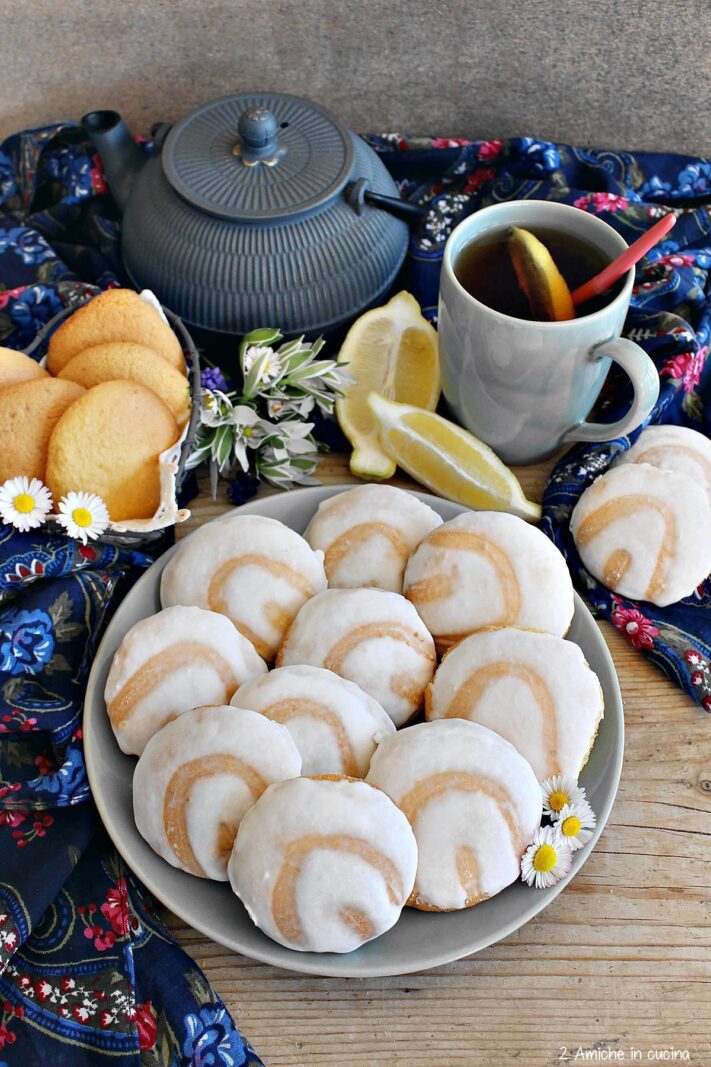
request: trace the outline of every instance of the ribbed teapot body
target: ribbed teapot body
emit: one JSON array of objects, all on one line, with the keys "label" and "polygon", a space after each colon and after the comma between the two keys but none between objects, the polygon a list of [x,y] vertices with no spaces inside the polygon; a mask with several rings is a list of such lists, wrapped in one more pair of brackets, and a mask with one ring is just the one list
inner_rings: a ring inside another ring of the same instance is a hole
[{"label": "ribbed teapot body", "polygon": [[[186,202],[167,181],[159,155],[149,160],[138,177],[123,217],[122,250],[126,269],[134,286],[153,290],[159,300],[188,324],[219,332],[240,335],[260,326],[278,326],[287,336],[330,332],[374,302],[390,288],[404,257],[408,241],[408,225],[388,212],[365,205],[359,215],[341,193],[310,211],[280,220],[235,221],[217,217]],[[397,187],[373,149],[352,133],[354,153],[352,179],[365,178],[371,191],[397,197]]]}]

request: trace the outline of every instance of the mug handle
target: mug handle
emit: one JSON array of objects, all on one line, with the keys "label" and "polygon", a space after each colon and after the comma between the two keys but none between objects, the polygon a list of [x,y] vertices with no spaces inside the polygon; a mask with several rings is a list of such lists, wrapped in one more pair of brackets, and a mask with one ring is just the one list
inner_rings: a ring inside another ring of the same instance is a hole
[{"label": "mug handle", "polygon": [[628,434],[641,425],[650,414],[658,398],[660,387],[658,372],[652,360],[640,346],[626,338],[614,338],[593,346],[589,358],[594,361],[608,357],[618,363],[630,378],[634,391],[631,405],[627,413],[618,421],[610,423],[583,422],[564,435],[563,441],[605,442]]}]

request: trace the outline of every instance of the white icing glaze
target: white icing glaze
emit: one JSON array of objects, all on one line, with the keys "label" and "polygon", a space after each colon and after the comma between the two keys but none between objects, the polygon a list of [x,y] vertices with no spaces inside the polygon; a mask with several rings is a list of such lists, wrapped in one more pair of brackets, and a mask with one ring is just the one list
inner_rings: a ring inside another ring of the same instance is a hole
[{"label": "white icing glaze", "polygon": [[432,638],[412,605],[400,594],[374,589],[326,590],[308,601],[296,617],[279,652],[278,665],[308,664],[327,668],[354,682],[380,703],[397,727],[414,715],[422,703],[425,688],[433,675],[436,659]]},{"label": "white icing glaze", "polygon": [[[269,787],[243,819],[228,867],[229,881],[257,926],[279,943],[298,951],[349,952],[394,926],[411,891],[417,865],[417,845],[406,818],[385,794],[360,781],[327,781],[301,778]],[[296,876],[288,887],[280,872],[290,871]],[[361,922],[346,921],[356,912]]]},{"label": "white icing glaze", "polygon": [[[532,768],[513,746],[486,727],[461,719],[444,719],[412,726],[381,742],[372,759],[367,781],[377,785],[410,814],[419,854],[414,894],[416,903],[442,910],[459,909],[486,896],[494,896],[518,877],[521,856],[540,824],[542,813],[541,791]],[[464,885],[461,870],[462,863],[475,871],[474,877]],[[516,837],[510,829],[506,814],[511,818]]]},{"label": "white icing glaze", "polygon": [[342,774],[363,778],[367,772],[371,757],[379,740],[395,731],[394,724],[380,704],[358,686],[328,670],[313,666],[300,665],[277,668],[242,685],[232,698],[231,705],[251,709],[283,723],[289,730],[301,754],[303,775]]},{"label": "white icing glaze", "polygon": [[[301,758],[291,736],[285,727],[247,709],[220,706],[193,709],[167,725],[150,740],[135,769],[133,783],[134,816],[139,831],[151,847],[170,864],[200,876],[227,881],[227,863],[238,824],[267,784],[299,776],[301,768]],[[176,852],[176,843],[183,840],[179,824],[184,819],[187,845]],[[198,866],[191,870],[190,850]]]},{"label": "white icing glaze", "polygon": [[711,440],[703,434],[688,427],[668,425],[648,426],[640,435],[630,449],[620,455],[613,466],[631,463],[645,463],[666,470],[688,475],[700,486],[705,487],[709,500],[711,504]]},{"label": "white icing glaze", "polygon": [[442,519],[435,511],[412,494],[392,486],[367,484],[335,495],[322,502],[304,533],[305,538],[313,548],[323,550],[329,588],[373,587],[401,593],[405,566],[409,556],[425,535],[442,523]]},{"label": "white icing glaze", "polygon": [[711,570],[711,509],[704,489],[686,475],[640,463],[629,463],[609,470],[598,478],[581,496],[571,516],[571,531],[585,567],[606,586],[623,596],[665,606],[691,595]]},{"label": "white icing glaze", "polygon": [[272,659],[290,622],[309,597],[326,588],[322,553],[313,551],[300,535],[276,520],[259,516],[236,516],[203,526],[182,542],[164,570],[161,583],[161,601],[163,605],[188,604],[211,608],[227,615],[252,642],[265,659]]},{"label": "white icing glaze", "polygon": [[267,667],[250,642],[222,615],[197,607],[174,606],[135,624],[125,636],[113,659],[107,680],[104,694],[114,733],[122,751],[140,756],[151,737],[169,720],[199,705],[226,703],[241,684],[256,676],[266,673]]},{"label": "white icing glaze", "polygon": [[492,626],[513,625],[563,636],[571,624],[574,607],[572,584],[563,555],[541,531],[515,516],[493,512],[466,512],[445,523],[426,537],[412,555],[406,569],[403,592],[414,604],[439,648],[445,648],[472,632]]},{"label": "white icing glaze", "polygon": [[427,715],[428,720],[459,717],[478,723],[494,731],[513,744],[531,765],[538,780],[561,774],[577,779],[596,733],[603,711],[602,691],[597,677],[587,664],[580,648],[573,643],[551,635],[509,628],[502,628],[473,634],[451,649],[442,660],[428,692]]}]

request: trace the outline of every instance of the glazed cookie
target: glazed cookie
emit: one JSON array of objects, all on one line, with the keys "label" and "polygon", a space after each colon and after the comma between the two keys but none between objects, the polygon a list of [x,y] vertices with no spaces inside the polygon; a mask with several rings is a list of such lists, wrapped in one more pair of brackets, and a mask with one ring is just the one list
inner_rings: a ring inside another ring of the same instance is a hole
[{"label": "glazed cookie", "polygon": [[603,712],[602,691],[597,677],[587,664],[581,650],[576,644],[551,635],[510,628],[502,628],[474,634],[453,647],[444,657],[426,694],[426,711],[428,720],[455,718],[467,719],[493,730],[515,746],[531,765],[539,781],[561,774],[576,780],[592,746]]},{"label": "glazed cookie", "polygon": [[438,650],[443,650],[475,631],[491,627],[514,626],[562,635],[569,629],[574,609],[573,587],[563,555],[541,531],[515,516],[497,512],[465,512],[430,533],[413,553],[405,571],[404,594],[414,605],[435,640]]},{"label": "glazed cookie", "polygon": [[704,487],[711,504],[711,440],[703,434],[690,428],[670,425],[649,426],[642,432],[632,447],[621,455],[615,462],[615,467],[629,463],[646,463],[658,468],[688,475],[699,485]]},{"label": "glazed cookie", "polygon": [[49,377],[47,371],[35,360],[22,352],[0,346],[0,389],[22,382]]},{"label": "glazed cookie", "polygon": [[325,669],[305,664],[278,668],[263,676],[254,678],[240,687],[231,700],[233,706],[249,708],[285,725],[292,735],[302,758],[302,774],[307,775],[340,774],[363,778],[368,770],[371,757],[380,739],[396,731],[393,723],[380,704],[356,685]]},{"label": "glazed cookie", "polygon": [[540,825],[542,814],[542,793],[533,770],[521,754],[499,735],[479,724],[460,719],[446,719],[415,725],[383,741],[374,754],[366,781],[383,789],[406,815],[416,836],[419,857],[415,885],[407,904],[423,910],[444,911],[468,908],[500,892],[519,877],[521,857]]},{"label": "glazed cookie", "polygon": [[[135,381],[108,381],[87,390],[59,419],[49,440],[46,480],[55,500],[73,490],[97,493],[104,501],[113,522],[153,517],[160,503],[160,485],[159,464],[160,455],[175,443],[179,435],[178,426],[170,410],[153,391]],[[75,383],[61,382],[66,388]]]},{"label": "glazed cookie", "polygon": [[299,776],[302,761],[287,729],[252,711],[224,706],[194,708],[162,728],[148,743],[135,768],[133,780],[133,806],[137,829],[155,852],[172,865],[200,877],[227,881],[227,865],[241,819],[270,784]]},{"label": "glazed cookie", "polygon": [[306,603],[295,619],[279,652],[277,665],[309,664],[326,668],[354,682],[379,702],[398,727],[406,722],[421,708],[425,689],[432,677],[436,663],[434,642],[412,605],[400,594],[374,589],[326,590]]},{"label": "glazed cookie", "polygon": [[140,621],[129,630],[114,656],[105,687],[105,699],[112,728],[121,749],[126,753],[140,755],[151,737],[168,722],[195,707],[207,704],[226,704],[241,685],[251,679],[267,672],[266,665],[249,641],[222,615],[196,607],[174,606]]},{"label": "glazed cookie", "polygon": [[442,519],[435,511],[412,494],[390,486],[368,484],[332,496],[321,503],[303,535],[313,548],[323,550],[325,570],[330,588],[374,587],[401,593],[404,571],[409,556],[425,535],[442,524]]},{"label": "glazed cookie", "polygon": [[8,479],[21,475],[45,481],[48,449],[51,435],[60,417],[85,391],[82,387],[72,382],[64,382],[47,377],[16,383],[0,390],[0,484]]},{"label": "glazed cookie", "polygon": [[227,616],[254,645],[261,656],[268,661],[272,660],[290,623],[307,600],[326,587],[322,553],[314,552],[301,536],[277,520],[260,516],[234,516],[201,527],[182,543],[165,568],[161,582],[161,600],[163,605],[192,604],[209,608]]},{"label": "glazed cookie", "polygon": [[606,471],[583,493],[572,514],[570,527],[583,564],[606,587],[622,596],[666,606],[692,594],[711,571],[711,509],[705,489],[686,475],[640,463],[629,463]]},{"label": "glazed cookie", "polygon": [[74,381],[88,389],[105,381],[118,380],[130,380],[139,382],[157,394],[171,410],[179,427],[183,427],[190,416],[190,397],[187,379],[182,373],[155,352],[145,346],[128,342],[113,342],[88,348],[74,356],[57,375],[60,379]]},{"label": "glazed cookie", "polygon": [[51,374],[57,375],[75,355],[92,346],[113,342],[133,342],[151,349],[181,372],[185,373],[185,362],[180,344],[174,332],[153,307],[131,289],[119,288],[105,291],[78,309],[66,319],[52,335],[48,345],[47,367]]},{"label": "glazed cookie", "polygon": [[242,820],[228,868],[230,883],[256,925],[279,944],[300,951],[347,953],[387,931],[396,923],[413,886],[417,864],[417,845],[406,817],[385,794],[362,781],[331,777],[325,778],[300,778],[270,786]]}]

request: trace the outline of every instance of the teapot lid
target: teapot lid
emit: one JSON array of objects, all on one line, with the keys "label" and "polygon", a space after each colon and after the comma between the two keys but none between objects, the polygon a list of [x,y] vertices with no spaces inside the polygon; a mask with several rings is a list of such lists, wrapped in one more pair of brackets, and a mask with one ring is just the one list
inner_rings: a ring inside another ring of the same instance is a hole
[{"label": "teapot lid", "polygon": [[288,94],[244,93],[209,102],[180,121],[169,133],[162,151],[163,172],[180,197],[202,210],[231,221],[255,222],[307,213],[336,195],[349,179],[354,161],[353,137],[324,107]]}]

